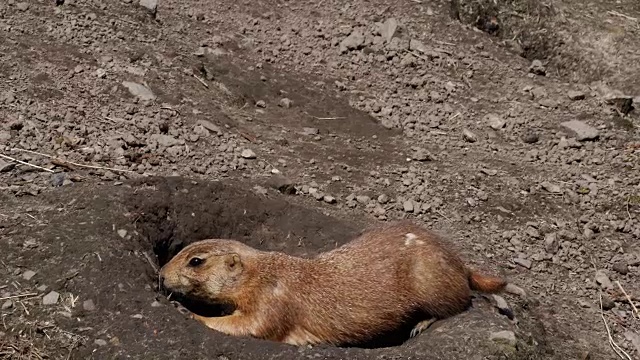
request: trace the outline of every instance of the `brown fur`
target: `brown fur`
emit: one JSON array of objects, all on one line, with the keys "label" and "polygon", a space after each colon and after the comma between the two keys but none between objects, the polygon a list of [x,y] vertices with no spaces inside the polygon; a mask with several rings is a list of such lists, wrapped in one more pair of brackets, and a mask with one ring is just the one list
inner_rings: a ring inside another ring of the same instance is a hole
[{"label": "brown fur", "polygon": [[[337,345],[365,341],[373,336],[397,327],[417,313],[422,314],[424,319],[441,319],[458,313],[466,309],[470,302],[470,291],[499,292],[507,285],[503,279],[484,276],[468,269],[456,255],[441,244],[436,235],[412,223],[404,221],[367,231],[343,246],[310,259],[295,257],[277,252],[263,252],[233,240],[216,239],[199,241],[186,247],[160,270],[165,287],[172,291],[218,303],[233,304],[236,310],[231,315],[218,317],[193,316],[209,327],[230,335],[251,336],[298,345],[325,343]],[[195,267],[188,264],[195,257],[203,258],[203,263]]]}]

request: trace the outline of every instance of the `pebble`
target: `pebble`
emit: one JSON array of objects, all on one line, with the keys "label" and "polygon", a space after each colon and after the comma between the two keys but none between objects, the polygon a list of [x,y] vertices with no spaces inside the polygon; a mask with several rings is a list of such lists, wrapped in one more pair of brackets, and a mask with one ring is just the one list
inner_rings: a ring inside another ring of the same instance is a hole
[{"label": "pebble", "polygon": [[613,289],[614,287],[606,271],[604,270],[598,270],[595,275],[595,279],[596,283],[600,284],[604,289]]},{"label": "pebble", "polygon": [[602,306],[603,310],[607,311],[613,309],[615,306],[616,305],[614,300],[606,293],[602,295]]},{"label": "pebble", "polygon": [[118,229],[118,236],[119,236],[124,239],[127,234],[127,230],[123,229]]},{"label": "pebble", "polygon": [[96,309],[96,307],[93,301],[94,300],[88,299],[83,302],[83,309],[86,311],[95,311]]},{"label": "pebble", "polygon": [[495,114],[490,113],[490,114],[485,115],[485,122],[493,129],[497,131],[498,130],[502,129],[506,124],[506,123],[502,118]]},{"label": "pebble", "polygon": [[514,315],[512,310],[505,299],[503,297],[499,295],[494,294],[492,295],[496,303],[496,307],[502,315],[504,315],[511,319],[514,319]]},{"label": "pebble", "polygon": [[29,8],[29,3],[25,2],[21,2],[17,4],[16,3],[16,8],[21,11],[27,11]]},{"label": "pebble", "polygon": [[201,119],[202,120],[198,120],[196,124],[201,126],[207,130],[213,133],[215,133],[219,135],[222,134],[220,127],[207,120]]},{"label": "pebble", "polygon": [[628,274],[629,270],[629,268],[627,262],[623,260],[621,260],[616,262],[615,262],[612,267],[613,270],[623,275],[624,275]]},{"label": "pebble", "polygon": [[151,14],[155,16],[157,12],[158,2],[158,0],[139,0],[139,5],[147,9]]},{"label": "pebble", "polygon": [[433,160],[433,156],[426,150],[421,148],[418,148],[413,152],[412,157],[413,160],[422,162],[426,161],[430,161]]},{"label": "pebble", "polygon": [[529,68],[529,72],[530,72],[537,75],[542,75],[542,76],[546,75],[546,69],[542,62],[539,60],[533,60]]},{"label": "pebble", "polygon": [[386,204],[390,200],[388,196],[386,194],[382,194],[378,196],[377,201],[381,204]]},{"label": "pebble", "polygon": [[310,127],[304,127],[302,133],[303,135],[310,136],[318,135],[319,133],[319,129]]},{"label": "pebble", "polygon": [[161,134],[152,134],[150,137],[150,141],[155,142],[159,145],[165,147],[171,147],[176,145],[180,145],[184,143],[184,141],[182,140],[177,139],[169,135]]},{"label": "pebble", "polygon": [[31,270],[26,270],[22,275],[23,279],[28,281],[32,279],[36,274],[37,273]]},{"label": "pebble", "polygon": [[394,18],[389,18],[382,24],[379,30],[381,36],[385,39],[387,43],[390,43],[397,30],[398,26],[398,21]]},{"label": "pebble", "polygon": [[340,43],[340,49],[341,53],[345,53],[351,50],[359,49],[364,43],[365,38],[363,32],[360,30],[354,30],[351,34]]},{"label": "pebble", "polygon": [[326,195],[323,197],[323,201],[327,203],[332,204],[336,203],[336,199],[332,196]]},{"label": "pebble", "polygon": [[144,85],[135,82],[123,81],[122,85],[127,88],[132,95],[144,101],[151,101],[156,99],[156,97],[150,89]]},{"label": "pebble", "polygon": [[417,51],[421,53],[425,53],[426,51],[427,50],[425,45],[420,41],[416,39],[412,39],[410,40],[409,49],[413,51]]},{"label": "pebble", "polygon": [[3,310],[7,310],[13,307],[13,303],[12,300],[7,300],[2,304],[1,309]]},{"label": "pebble", "polygon": [[557,234],[555,233],[549,233],[545,235],[545,249],[548,253],[553,254],[554,254],[558,251],[559,245],[557,239]]},{"label": "pebble", "polygon": [[59,299],[60,295],[59,293],[55,291],[51,291],[51,292],[44,296],[42,300],[43,301],[43,305],[53,305],[57,303]]},{"label": "pebble", "polygon": [[158,308],[156,307],[160,307],[163,305],[158,301],[157,300],[151,303],[151,307]]},{"label": "pebble", "polygon": [[12,171],[11,170],[14,168],[15,168],[15,163],[6,162],[6,161],[0,159],[0,173]]},{"label": "pebble", "polygon": [[514,259],[514,263],[518,264],[519,265],[528,269],[531,269],[532,265],[532,261],[530,260],[518,257]]},{"label": "pebble", "polygon": [[413,201],[409,200],[407,200],[403,202],[403,210],[408,213],[410,213],[414,211],[414,206]]},{"label": "pebble", "polygon": [[490,334],[490,340],[501,343],[503,343],[507,344],[511,346],[515,346],[516,344],[516,337],[514,332],[512,331],[504,330],[502,331],[494,332]]},{"label": "pebble", "polygon": [[2,144],[9,141],[12,137],[11,133],[8,131],[0,131],[0,144]]},{"label": "pebble", "polygon": [[285,108],[291,108],[292,104],[293,104],[292,100],[291,100],[287,98],[283,98],[279,101],[278,105]]},{"label": "pebble", "polygon": [[585,93],[580,91],[570,90],[567,94],[570,100],[576,101],[585,99],[586,97]]},{"label": "pebble", "polygon": [[477,141],[477,137],[474,133],[467,129],[464,129],[463,132],[463,136],[464,140],[468,142],[473,143]]},{"label": "pebble", "polygon": [[256,106],[260,108],[266,108],[267,106],[266,102],[263,100],[259,100],[256,102]]},{"label": "pebble", "polygon": [[576,140],[581,141],[594,140],[599,137],[599,133],[597,129],[581,121],[577,120],[572,120],[570,121],[563,122],[559,124],[571,133],[575,135]]},{"label": "pebble", "polygon": [[55,187],[59,187],[63,185],[66,178],[66,173],[62,172],[58,172],[60,173],[55,173],[51,175],[51,185]]},{"label": "pebble", "polygon": [[95,345],[101,346],[105,346],[107,345],[107,341],[106,341],[102,339],[96,339],[94,342]]},{"label": "pebble", "polygon": [[562,191],[561,187],[560,186],[547,181],[541,183],[541,187],[545,190],[551,193],[561,193]]},{"label": "pebble", "polygon": [[239,155],[246,159],[255,159],[256,157],[256,153],[252,151],[254,150],[248,149],[244,149]]},{"label": "pebble", "polygon": [[539,136],[537,133],[529,132],[522,137],[523,142],[530,144],[537,143],[539,140]]}]

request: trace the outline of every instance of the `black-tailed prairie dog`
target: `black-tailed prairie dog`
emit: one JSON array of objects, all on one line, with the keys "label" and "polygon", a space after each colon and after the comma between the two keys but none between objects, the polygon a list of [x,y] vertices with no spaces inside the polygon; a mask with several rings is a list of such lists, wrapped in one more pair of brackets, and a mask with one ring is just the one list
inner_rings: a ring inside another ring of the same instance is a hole
[{"label": "black-tailed prairie dog", "polygon": [[416,325],[408,336],[415,336],[435,320],[445,318],[464,311],[470,304],[472,290],[490,293],[498,292],[504,289],[507,282],[500,278],[482,275],[466,267],[458,256],[441,243],[436,235],[408,221],[403,221],[368,230],[347,244],[312,258],[300,258],[277,252],[260,251],[234,240],[222,239],[203,240],[188,245],[159,271],[165,288],[188,297],[205,300],[211,303],[230,305],[235,310],[229,315],[213,317],[193,316],[210,328],[230,335],[249,336],[297,345],[320,344],[344,345],[364,342],[413,320]]}]

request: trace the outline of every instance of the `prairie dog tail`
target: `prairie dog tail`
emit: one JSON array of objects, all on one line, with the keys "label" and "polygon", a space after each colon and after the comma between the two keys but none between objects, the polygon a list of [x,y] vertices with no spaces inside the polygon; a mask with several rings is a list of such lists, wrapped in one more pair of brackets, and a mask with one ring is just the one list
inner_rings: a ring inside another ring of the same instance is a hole
[{"label": "prairie dog tail", "polygon": [[476,272],[472,270],[469,270],[469,283],[472,290],[478,291],[486,293],[496,293],[504,290],[507,285],[506,280],[496,277],[483,275]]}]

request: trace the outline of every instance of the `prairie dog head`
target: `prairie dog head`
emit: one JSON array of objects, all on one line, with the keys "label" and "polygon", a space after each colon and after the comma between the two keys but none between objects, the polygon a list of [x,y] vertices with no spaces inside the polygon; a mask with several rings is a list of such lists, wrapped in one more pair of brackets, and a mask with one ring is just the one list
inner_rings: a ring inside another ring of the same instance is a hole
[{"label": "prairie dog head", "polygon": [[228,295],[236,286],[244,270],[241,255],[233,241],[216,239],[199,241],[191,244],[183,249],[160,270],[160,275],[163,279],[163,286],[171,291],[193,297],[215,301],[222,301],[229,300]]}]

